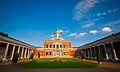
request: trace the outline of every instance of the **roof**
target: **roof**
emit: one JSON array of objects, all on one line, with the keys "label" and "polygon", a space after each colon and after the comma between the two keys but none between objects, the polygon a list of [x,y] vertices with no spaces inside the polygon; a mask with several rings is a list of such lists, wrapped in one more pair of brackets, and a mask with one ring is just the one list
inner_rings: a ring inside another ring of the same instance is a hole
[{"label": "roof", "polygon": [[[81,45],[83,46],[94,43],[105,39],[115,36],[120,35],[120,32],[113,34],[103,38],[97,40],[86,44],[85,45]],[[81,47],[81,46],[80,45],[80,47]]]},{"label": "roof", "polygon": [[18,42],[31,46],[34,46],[32,45],[31,45],[22,41],[18,40],[8,36],[0,35],[1,36],[5,38],[11,39]]}]

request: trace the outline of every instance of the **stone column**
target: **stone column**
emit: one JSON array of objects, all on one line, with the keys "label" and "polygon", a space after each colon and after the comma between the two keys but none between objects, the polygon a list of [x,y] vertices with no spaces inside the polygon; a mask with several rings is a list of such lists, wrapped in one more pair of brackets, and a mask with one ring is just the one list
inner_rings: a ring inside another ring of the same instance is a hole
[{"label": "stone column", "polygon": [[20,45],[18,48],[18,55],[20,51]]},{"label": "stone column", "polygon": [[31,57],[30,56],[29,51],[29,47],[28,49],[28,53],[27,58]]},{"label": "stone column", "polygon": [[67,49],[65,49],[65,53],[66,55],[65,56],[67,57]]},{"label": "stone column", "polygon": [[105,44],[104,46],[103,44],[104,47],[106,59],[109,59],[108,54],[106,48]]},{"label": "stone column", "polygon": [[26,58],[26,56],[27,48],[25,48],[24,58]]},{"label": "stone column", "polygon": [[98,47],[98,51],[99,53],[97,54],[101,54],[100,50],[100,46],[96,46]]},{"label": "stone column", "polygon": [[87,47],[88,58],[90,57],[89,53],[89,49]]},{"label": "stone column", "polygon": [[48,48],[50,48],[50,43],[48,43]]},{"label": "stone column", "polygon": [[55,57],[56,55],[56,50],[57,44],[55,44]]},{"label": "stone column", "polygon": [[82,53],[84,58],[85,58],[85,49],[82,49]]},{"label": "stone column", "polygon": [[14,44],[12,51],[11,59],[12,61],[14,54],[15,46]]},{"label": "stone column", "polygon": [[94,58],[94,47],[92,47],[92,58]]},{"label": "stone column", "polygon": [[24,58],[23,55],[24,47],[22,47],[21,57],[19,58],[23,59]]},{"label": "stone column", "polygon": [[29,52],[31,56],[32,52],[32,49],[30,47],[30,52]]},{"label": "stone column", "polygon": [[85,53],[85,58],[87,58],[86,49],[84,49]]},{"label": "stone column", "polygon": [[92,55],[92,46],[90,49],[91,58],[91,60],[93,56]]},{"label": "stone column", "polygon": [[3,60],[6,60],[8,50],[9,46],[9,43],[7,43],[7,44],[4,55]]},{"label": "stone column", "polygon": [[96,56],[97,53],[96,52],[95,45],[93,48],[94,55],[94,59],[98,58]]},{"label": "stone column", "polygon": [[115,60],[119,60],[116,54],[116,53],[113,43],[110,43],[112,48]]}]

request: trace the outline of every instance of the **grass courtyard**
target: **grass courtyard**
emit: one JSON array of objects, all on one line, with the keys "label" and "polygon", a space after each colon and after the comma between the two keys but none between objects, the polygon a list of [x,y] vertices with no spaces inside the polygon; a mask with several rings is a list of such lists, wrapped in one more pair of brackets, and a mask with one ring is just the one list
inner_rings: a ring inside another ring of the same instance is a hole
[{"label": "grass courtyard", "polygon": [[41,58],[38,60],[34,60],[23,64],[23,68],[34,69],[61,69],[68,68],[66,69],[70,68],[74,69],[72,68],[92,68],[97,66],[97,64],[85,62],[80,61],[82,60],[77,60],[73,58],[60,58],[59,61],[55,61],[57,60],[53,58]]}]

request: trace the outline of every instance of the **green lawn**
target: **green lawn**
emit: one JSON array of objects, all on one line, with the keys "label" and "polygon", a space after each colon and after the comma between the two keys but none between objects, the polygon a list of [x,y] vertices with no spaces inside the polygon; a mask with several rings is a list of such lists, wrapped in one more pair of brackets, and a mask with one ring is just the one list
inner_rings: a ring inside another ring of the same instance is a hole
[{"label": "green lawn", "polygon": [[29,69],[34,68],[45,69],[45,68],[49,69],[53,69],[66,68],[92,68],[98,66],[96,64],[92,63],[82,62],[82,61],[71,58],[60,58],[60,62],[58,61],[53,61],[56,59],[50,58],[41,58],[41,59],[33,61],[23,64],[23,67],[26,68],[31,68]]}]

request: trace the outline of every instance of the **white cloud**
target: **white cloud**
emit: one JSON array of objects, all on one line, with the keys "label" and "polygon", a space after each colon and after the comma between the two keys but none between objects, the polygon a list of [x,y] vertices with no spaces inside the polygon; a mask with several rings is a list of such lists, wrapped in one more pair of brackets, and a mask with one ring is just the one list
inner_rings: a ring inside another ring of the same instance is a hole
[{"label": "white cloud", "polygon": [[58,30],[62,33],[64,31],[62,30]]},{"label": "white cloud", "polygon": [[84,32],[82,32],[78,34],[80,35],[78,36],[84,36],[88,33]]},{"label": "white cloud", "polygon": [[116,8],[112,10],[114,11],[112,12],[115,12],[119,10],[120,10],[120,8]]},{"label": "white cloud", "polygon": [[99,13],[98,12],[97,16],[101,16],[103,14]]},{"label": "white cloud", "polygon": [[84,27],[90,27],[95,24],[93,23],[95,22],[90,22],[92,23],[89,23],[85,25],[81,26],[82,27],[86,28]]},{"label": "white cloud", "polygon": [[70,31],[65,31],[68,33]]},{"label": "white cloud", "polygon": [[86,21],[80,24],[84,24],[93,23],[99,20],[105,18],[103,17],[97,17],[99,18],[95,18],[91,20]]},{"label": "white cloud", "polygon": [[81,1],[76,5],[75,10],[75,14],[73,18],[73,19],[78,21],[79,20],[84,17],[87,12],[92,8],[96,5],[95,4],[99,3],[101,1],[99,0],[83,0]]},{"label": "white cloud", "polygon": [[104,12],[101,14],[106,15],[106,13]]},{"label": "white cloud", "polygon": [[105,12],[101,12],[103,13],[98,13],[96,14],[98,17],[101,16],[108,14]]},{"label": "white cloud", "polygon": [[77,36],[77,33],[72,33],[67,36]]},{"label": "white cloud", "polygon": [[84,36],[88,33],[85,32],[83,32],[78,34],[81,36]]},{"label": "white cloud", "polygon": [[108,27],[105,27],[101,30],[104,32],[111,32],[112,30],[112,29]]},{"label": "white cloud", "polygon": [[101,16],[105,15],[109,13],[113,13],[120,10],[120,8],[113,8],[115,9],[110,9],[105,12],[99,13],[97,13],[97,16]]},{"label": "white cloud", "polygon": [[105,24],[107,26],[115,25],[116,24],[120,24],[120,20],[117,21]]},{"label": "white cloud", "polygon": [[92,30],[88,33],[95,34],[99,32],[96,30]]},{"label": "white cloud", "polygon": [[112,9],[108,10],[108,14],[109,13],[113,10],[110,10]]},{"label": "white cloud", "polygon": [[88,33],[84,32],[80,32],[79,34],[75,33],[72,33],[67,36],[76,36],[74,37],[78,38],[82,36],[84,36]]},{"label": "white cloud", "polygon": [[104,18],[105,17],[101,17],[93,19],[93,21],[97,21]]},{"label": "white cloud", "polygon": [[80,32],[76,37],[77,38],[82,37],[80,36],[84,36],[88,33],[84,32]]},{"label": "white cloud", "polygon": [[51,37],[55,36],[53,35],[52,33]]}]

